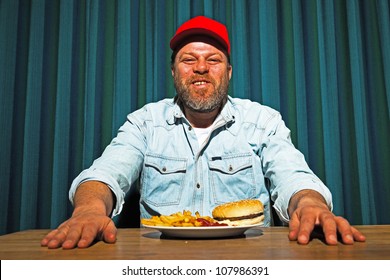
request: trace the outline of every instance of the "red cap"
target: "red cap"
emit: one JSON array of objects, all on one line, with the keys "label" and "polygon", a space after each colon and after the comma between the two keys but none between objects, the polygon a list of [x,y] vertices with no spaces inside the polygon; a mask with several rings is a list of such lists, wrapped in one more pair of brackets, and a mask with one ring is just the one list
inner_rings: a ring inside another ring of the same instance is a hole
[{"label": "red cap", "polygon": [[204,16],[198,16],[189,20],[181,25],[177,30],[175,34],[172,38],[170,42],[170,48],[174,51],[186,40],[190,37],[196,35],[211,37],[221,44],[223,48],[224,48],[228,55],[230,55],[230,44],[228,36],[228,32],[225,25],[212,19],[208,18]]}]

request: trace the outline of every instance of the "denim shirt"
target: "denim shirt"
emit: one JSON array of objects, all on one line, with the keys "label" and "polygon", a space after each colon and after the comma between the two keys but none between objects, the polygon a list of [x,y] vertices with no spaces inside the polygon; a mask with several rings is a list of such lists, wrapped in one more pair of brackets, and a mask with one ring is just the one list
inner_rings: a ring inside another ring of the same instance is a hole
[{"label": "denim shirt", "polygon": [[278,112],[268,107],[252,101],[229,97],[219,116],[214,123],[210,134],[203,145],[199,146],[195,131],[173,99],[165,99],[155,103],[151,103],[128,115],[127,120],[119,130],[117,135],[107,147],[100,158],[96,159],[90,168],[86,169],[73,181],[69,194],[71,202],[78,185],[89,180],[98,180],[108,185],[116,196],[116,205],[112,216],[119,214],[123,206],[125,195],[131,185],[139,180],[141,218],[146,218],[158,214],[167,215],[189,209],[193,214],[197,211],[202,215],[211,215],[212,209],[220,204],[241,199],[259,199],[264,205],[264,226],[271,225],[271,209],[270,198],[274,203],[274,208],[283,222],[289,222],[287,208],[291,195],[303,189],[312,189],[321,193],[332,209],[332,198],[329,190],[309,168],[302,153],[293,146],[290,137],[290,132]]}]

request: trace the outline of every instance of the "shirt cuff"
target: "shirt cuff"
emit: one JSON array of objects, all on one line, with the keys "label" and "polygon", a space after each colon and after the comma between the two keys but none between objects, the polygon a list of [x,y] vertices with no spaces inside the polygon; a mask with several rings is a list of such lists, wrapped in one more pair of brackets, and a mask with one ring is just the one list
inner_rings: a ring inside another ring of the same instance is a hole
[{"label": "shirt cuff", "polygon": [[279,217],[284,223],[288,223],[290,219],[288,212],[288,208],[291,197],[298,192],[302,190],[306,190],[308,189],[316,191],[321,194],[324,198],[328,206],[331,211],[333,210],[332,196],[328,188],[319,180],[312,179],[306,182],[302,183],[298,186],[294,187],[290,187],[282,193],[279,193],[274,205],[274,209],[275,209]]},{"label": "shirt cuff", "polygon": [[74,196],[78,187],[83,183],[89,181],[99,181],[107,185],[111,190],[114,194],[116,198],[116,204],[112,212],[111,217],[113,217],[117,215],[121,212],[123,207],[125,194],[118,184],[115,179],[112,178],[106,174],[102,175],[103,174],[97,174],[96,171],[92,172],[88,170],[85,170],[78,175],[73,181],[70,188],[69,193],[69,199],[73,206],[74,203]]}]

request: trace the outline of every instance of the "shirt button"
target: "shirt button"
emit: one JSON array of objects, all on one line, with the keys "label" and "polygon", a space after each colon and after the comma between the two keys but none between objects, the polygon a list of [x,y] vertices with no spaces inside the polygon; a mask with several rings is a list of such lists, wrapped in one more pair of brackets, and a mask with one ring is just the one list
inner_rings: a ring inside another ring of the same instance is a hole
[{"label": "shirt button", "polygon": [[191,131],[192,129],[191,125],[190,127],[189,125],[188,130]]},{"label": "shirt button", "polygon": [[200,189],[198,188],[200,188],[200,184],[198,183],[197,182],[196,188]]},{"label": "shirt button", "polygon": [[230,164],[229,169],[229,171],[233,171],[233,168]]},{"label": "shirt button", "polygon": [[167,170],[166,166],[165,168],[164,166],[162,169],[163,172],[166,172]]}]

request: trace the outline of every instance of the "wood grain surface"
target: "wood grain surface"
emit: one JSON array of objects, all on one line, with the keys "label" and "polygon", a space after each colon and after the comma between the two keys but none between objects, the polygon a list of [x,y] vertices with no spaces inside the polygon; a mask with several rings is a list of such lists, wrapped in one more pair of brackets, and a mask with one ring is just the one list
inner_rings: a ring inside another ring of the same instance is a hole
[{"label": "wood grain surface", "polygon": [[125,260],[129,259],[146,260],[158,259],[163,260],[221,260],[225,259],[230,260],[260,259],[269,260],[334,260],[343,259],[352,260],[356,259],[363,260],[369,260],[390,259],[390,225],[377,225],[373,226],[356,226],[367,236],[367,241],[350,245],[339,244],[335,246],[329,246],[324,243],[319,232],[308,245],[300,245],[295,242],[287,240],[288,228],[284,227],[256,228],[250,229],[240,236],[228,238],[204,239],[183,239],[164,237],[160,232],[153,229],[119,229],[116,244],[107,244],[103,242],[97,242],[87,249],[77,249],[65,250],[61,248],[57,249],[50,249],[40,246],[40,241],[50,230],[29,230],[0,236],[0,260],[29,260],[33,259],[40,260],[52,259],[59,260],[76,260],[80,259],[95,260],[101,259],[110,260]]}]

